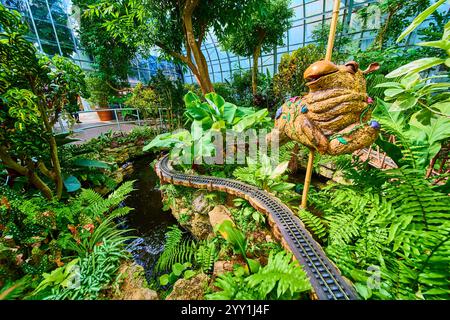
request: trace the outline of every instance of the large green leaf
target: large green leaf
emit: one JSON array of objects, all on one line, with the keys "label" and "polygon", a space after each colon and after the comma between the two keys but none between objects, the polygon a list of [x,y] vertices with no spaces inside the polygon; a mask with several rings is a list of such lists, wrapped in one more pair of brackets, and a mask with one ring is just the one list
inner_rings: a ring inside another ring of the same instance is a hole
[{"label": "large green leaf", "polygon": [[450,49],[450,41],[448,40],[439,40],[437,41],[423,42],[416,44],[419,46],[424,46],[438,48],[442,49],[446,51]]},{"label": "large green leaf", "polygon": [[387,141],[381,138],[380,136],[375,142],[383,151],[385,151],[388,156],[398,165],[400,164],[400,160],[402,159],[403,155],[400,148],[394,144]]},{"label": "large green leaf", "polygon": [[236,228],[230,220],[226,220],[220,224],[217,228],[218,231],[227,242],[231,244],[233,248],[236,252],[240,252],[245,259],[246,255],[247,241],[243,232]]},{"label": "large green leaf", "polygon": [[439,142],[449,138],[450,136],[450,119],[446,117],[440,116],[435,116],[431,117],[429,123],[424,123],[419,120],[420,111],[412,116],[410,122],[410,126],[412,130],[416,130],[425,134],[427,139],[428,144],[432,147],[436,144],[439,144],[440,149],[440,144]]},{"label": "large green leaf", "polygon": [[212,92],[205,95],[205,98],[209,104],[213,109],[216,113],[217,116],[220,116],[222,113],[223,115],[223,107],[225,103],[225,100],[221,96],[214,92]]},{"label": "large green leaf", "polygon": [[164,133],[157,136],[148,144],[144,146],[143,151],[147,151],[153,148],[168,148],[180,143],[181,142],[190,141],[191,139],[191,135],[189,131],[185,130],[182,130],[178,132],[173,134],[171,133]]},{"label": "large green leaf", "polygon": [[81,188],[81,184],[79,180],[74,176],[70,175],[72,176],[67,177],[63,182],[67,192],[74,192],[80,189]]},{"label": "large green leaf", "polygon": [[411,23],[400,35],[397,40],[397,43],[401,41],[408,35],[413,31],[429,16],[441,5],[445,2],[447,1],[445,0],[439,0],[439,1],[435,3],[429,7],[424,11],[417,16]]},{"label": "large green leaf", "polygon": [[241,132],[248,128],[252,127],[255,123],[258,123],[262,121],[268,114],[268,113],[267,109],[263,109],[251,114],[246,116],[241,119],[238,123],[233,126],[233,130],[237,132]]},{"label": "large green leaf", "polygon": [[237,106],[231,103],[225,102],[225,103],[223,106],[223,118],[227,123],[232,124],[237,110],[238,109]]},{"label": "large green leaf", "polygon": [[189,91],[183,98],[186,106],[187,108],[194,107],[201,102],[200,98],[194,93],[191,91]]},{"label": "large green leaf", "polygon": [[76,159],[72,162],[75,166],[84,167],[99,168],[106,169],[110,169],[110,165],[107,163],[101,161],[88,159],[80,158],[81,159]]},{"label": "large green leaf", "polygon": [[417,73],[425,70],[440,64],[444,63],[445,60],[440,58],[433,57],[431,58],[424,58],[413,61],[407,64],[400,67],[386,75],[386,78],[393,78],[401,76],[408,74]]}]

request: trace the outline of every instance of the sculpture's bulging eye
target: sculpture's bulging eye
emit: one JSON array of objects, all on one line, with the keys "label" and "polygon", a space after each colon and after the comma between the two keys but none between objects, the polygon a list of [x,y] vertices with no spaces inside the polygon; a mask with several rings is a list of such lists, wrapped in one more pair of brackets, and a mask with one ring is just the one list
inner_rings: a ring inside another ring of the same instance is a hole
[{"label": "sculpture's bulging eye", "polygon": [[308,82],[316,81],[317,80],[321,77],[338,71],[339,70],[337,66],[333,63],[329,61],[322,60],[314,63],[307,68],[304,73],[304,79]]},{"label": "sculpture's bulging eye", "polygon": [[358,71],[359,65],[358,63],[354,61],[349,61],[351,62],[347,62],[345,65],[348,69],[348,71],[354,74],[355,73]]}]

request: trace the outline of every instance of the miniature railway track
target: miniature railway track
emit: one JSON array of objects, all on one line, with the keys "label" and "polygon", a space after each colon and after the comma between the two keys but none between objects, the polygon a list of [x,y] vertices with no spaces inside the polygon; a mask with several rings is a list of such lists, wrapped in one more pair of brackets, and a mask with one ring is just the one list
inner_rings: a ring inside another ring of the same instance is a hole
[{"label": "miniature railway track", "polygon": [[175,171],[169,163],[169,158],[166,154],[156,163],[155,170],[162,182],[196,188],[203,188],[212,191],[221,191],[238,196],[247,200],[255,209],[268,215],[270,221],[275,224],[281,235],[283,245],[294,254],[296,258],[304,268],[308,275],[317,298],[323,300],[356,300],[358,297],[351,285],[344,279],[337,268],[326,256],[320,245],[315,241],[298,217],[294,216],[290,209],[276,198],[268,193],[257,188],[235,180],[215,177],[185,174]]}]

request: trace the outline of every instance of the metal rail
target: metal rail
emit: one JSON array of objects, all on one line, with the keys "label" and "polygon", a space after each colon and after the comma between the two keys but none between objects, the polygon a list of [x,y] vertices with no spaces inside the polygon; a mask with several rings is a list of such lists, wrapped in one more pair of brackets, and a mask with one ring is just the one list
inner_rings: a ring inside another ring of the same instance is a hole
[{"label": "metal rail", "polygon": [[155,170],[162,182],[191,187],[196,188],[204,188],[210,190],[222,191],[239,196],[249,201],[252,206],[257,210],[269,215],[269,219],[274,221],[284,240],[289,249],[304,268],[308,275],[315,293],[320,300],[357,300],[358,296],[351,285],[343,277],[336,266],[329,260],[320,246],[306,229],[300,219],[294,215],[290,209],[275,197],[268,193],[257,188],[235,180],[215,177],[185,174],[175,171],[169,163],[169,157],[166,155],[156,163]]}]

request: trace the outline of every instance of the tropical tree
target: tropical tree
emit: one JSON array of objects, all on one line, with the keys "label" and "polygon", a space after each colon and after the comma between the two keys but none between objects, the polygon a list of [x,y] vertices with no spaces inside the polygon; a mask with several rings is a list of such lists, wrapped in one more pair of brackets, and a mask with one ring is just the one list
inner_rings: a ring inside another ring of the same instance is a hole
[{"label": "tropical tree", "polygon": [[[34,45],[25,38],[29,29],[21,20],[20,14],[15,11],[10,11],[0,4],[0,62],[0,158],[2,165],[6,167],[10,174],[23,176],[49,199],[55,197],[60,199],[63,189],[63,181],[58,153],[58,143],[52,129],[64,110],[76,104],[77,96],[85,92],[84,74],[80,68],[68,59],[56,55],[51,59],[44,55],[38,54]],[[53,192],[50,185],[54,185]]]},{"label": "tropical tree", "polygon": [[[100,17],[90,17],[82,14],[80,21],[80,26],[79,30],[80,36],[80,41],[84,49],[92,58],[97,70],[96,77],[100,78],[110,86],[115,87],[121,84],[128,81],[128,73],[130,65],[130,61],[136,54],[137,48],[133,43],[121,41],[121,39],[114,36],[103,27],[105,20]],[[79,7],[80,11],[84,12],[90,5],[94,5],[100,1],[97,0],[74,0],[73,4]]]},{"label": "tropical tree", "polygon": [[290,26],[290,20],[294,14],[293,10],[289,8],[290,0],[263,0],[257,2],[249,14],[245,13],[229,22],[221,28],[216,29],[216,33],[224,49],[245,57],[253,56],[252,73],[252,89],[253,95],[257,95],[257,86],[258,60],[261,54],[261,51],[270,50],[275,46],[279,46],[283,44],[283,36]]},{"label": "tropical tree", "polygon": [[105,20],[104,26],[108,32],[125,42],[139,45],[145,53],[156,46],[161,49],[166,56],[184,64],[190,69],[204,94],[214,91],[212,83],[209,75],[207,61],[201,49],[204,40],[210,29],[216,29],[226,24],[249,9],[249,3],[254,0],[239,1],[235,0],[212,0],[208,1],[192,0],[166,0],[162,1],[150,0],[130,0],[126,1],[116,0],[102,0],[97,4],[92,6],[85,14],[94,17],[100,17]]}]

